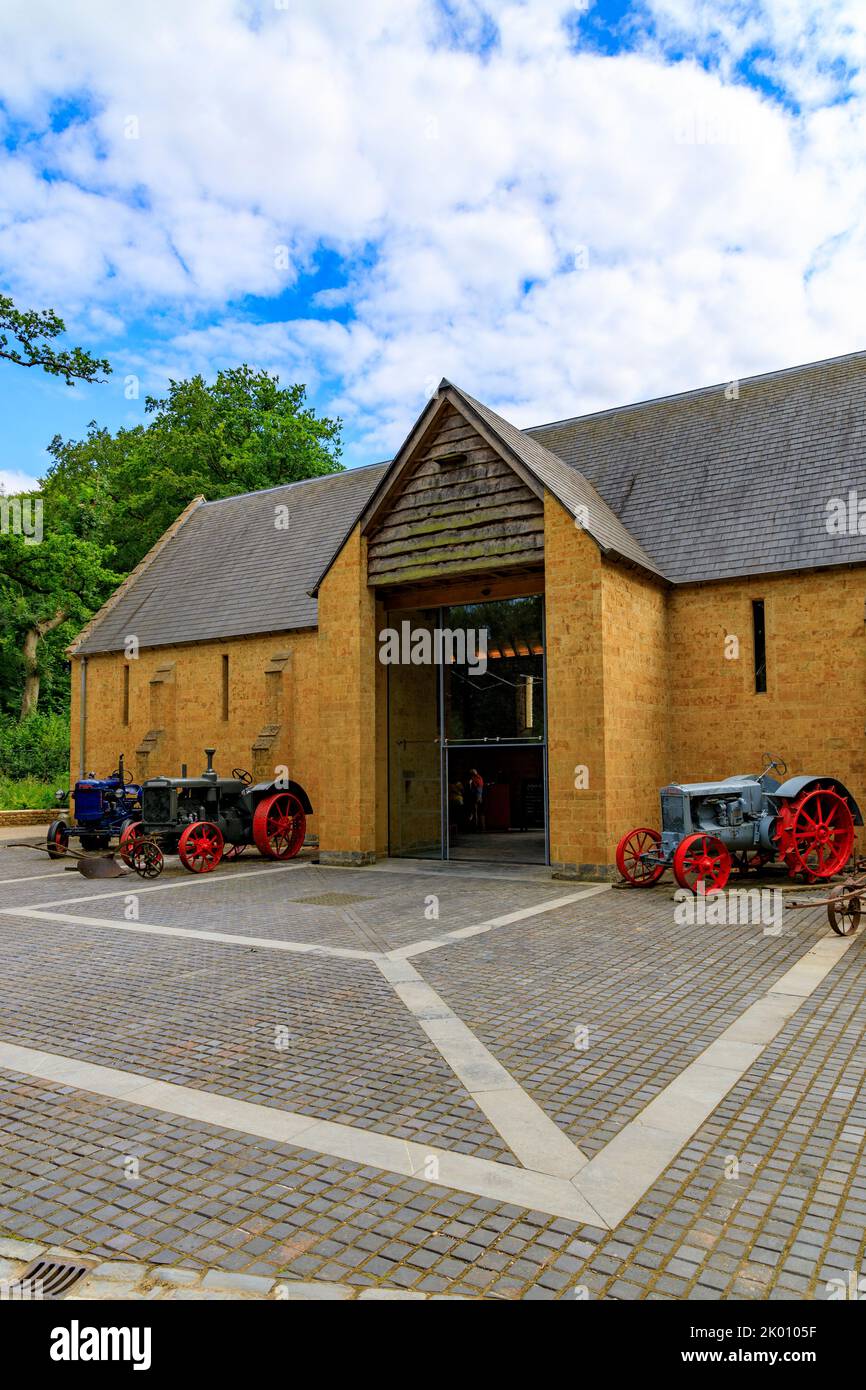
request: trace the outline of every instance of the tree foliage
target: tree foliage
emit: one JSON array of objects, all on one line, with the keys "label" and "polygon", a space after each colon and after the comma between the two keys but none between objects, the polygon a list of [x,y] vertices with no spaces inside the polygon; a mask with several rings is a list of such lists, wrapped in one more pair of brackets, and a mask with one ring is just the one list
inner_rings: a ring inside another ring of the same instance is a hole
[{"label": "tree foliage", "polygon": [[340,422],[318,417],[307,404],[304,385],[280,386],[278,378],[245,365],[219,374],[211,385],[199,376],[170,384],[165,398],[146,398],[148,424],[111,433],[92,424],[84,440],[67,442],[56,436],[49,447],[53,460],[46,481],[46,492],[60,493],[78,514],[76,524],[114,546],[116,567],[127,573],[197,494],[212,500],[340,470]]},{"label": "tree foliage", "polygon": [[32,655],[36,651],[36,688],[42,709],[61,710],[68,705],[68,680],[63,648],[196,495],[216,499],[340,470],[340,421],[318,417],[307,404],[303,385],[281,386],[277,378],[245,366],[219,373],[211,385],[200,376],[170,384],[165,397],[146,399],[147,423],[113,433],[92,423],[84,439],[67,441],[56,435],[49,446],[52,461],[38,494],[43,506],[43,540],[37,545],[7,527],[0,529],[0,713],[34,709]]},{"label": "tree foliage", "polygon": [[59,350],[53,346],[54,340],[65,332],[65,322],[52,310],[19,310],[9,296],[0,295],[0,357],[23,367],[38,367],[51,375],[62,377],[69,386],[76,381],[94,382],[103,380],[113,370],[106,359],[98,359],[79,347]]}]

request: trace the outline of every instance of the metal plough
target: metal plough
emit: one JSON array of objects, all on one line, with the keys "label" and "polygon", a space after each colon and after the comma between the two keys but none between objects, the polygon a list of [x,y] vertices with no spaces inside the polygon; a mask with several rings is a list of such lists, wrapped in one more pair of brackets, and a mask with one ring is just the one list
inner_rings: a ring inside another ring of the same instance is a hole
[{"label": "metal plough", "polygon": [[113,852],[103,853],[91,853],[72,849],[67,847],[61,856],[44,845],[27,842],[9,842],[7,848],[22,848],[31,849],[47,854],[53,858],[59,857],[70,858],[75,861],[73,865],[66,865],[67,869],[76,870],[87,879],[104,878],[115,878],[127,875],[130,871],[126,866],[116,860]]}]

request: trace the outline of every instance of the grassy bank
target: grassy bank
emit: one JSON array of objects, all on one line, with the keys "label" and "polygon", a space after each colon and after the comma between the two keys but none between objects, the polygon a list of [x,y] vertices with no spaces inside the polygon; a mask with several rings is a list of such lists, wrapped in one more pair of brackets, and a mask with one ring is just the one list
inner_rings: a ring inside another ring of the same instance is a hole
[{"label": "grassy bank", "polygon": [[68,788],[68,719],[56,714],[35,714],[22,722],[10,716],[0,716],[0,810],[49,809],[55,805],[55,791]]},{"label": "grassy bank", "polygon": [[59,789],[66,789],[66,778],[62,777],[56,781],[48,782],[35,778],[9,778],[0,774],[0,810],[39,809],[51,809],[56,805],[55,792]]}]

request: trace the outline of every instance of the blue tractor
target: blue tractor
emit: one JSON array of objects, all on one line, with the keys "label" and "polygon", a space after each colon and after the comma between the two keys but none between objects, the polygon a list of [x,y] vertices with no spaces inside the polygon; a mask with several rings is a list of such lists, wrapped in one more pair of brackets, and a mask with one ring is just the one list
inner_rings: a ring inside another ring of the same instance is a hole
[{"label": "blue tractor", "polygon": [[670,866],[679,887],[697,892],[722,891],[732,871],[746,872],[777,860],[790,875],[811,883],[831,878],[846,867],[854,849],[855,826],[864,824],[860,809],[848,789],[833,776],[802,775],[788,778],[786,764],[768,756],[764,773],[737,775],[718,782],[671,784],[661,789],[661,831],[641,826],[624,834],[616,850],[616,864],[624,880],[634,886],[652,887]]},{"label": "blue tractor", "polygon": [[126,822],[139,818],[141,805],[141,787],[133,782],[131,775],[125,773],[123,757],[121,753],[117,769],[105,778],[96,778],[93,773],[78,781],[70,791],[57,791],[57,800],[63,803],[68,797],[73,823],[58,818],[48,827],[47,846],[50,857],[58,858],[64,855],[71,838],[79,837],[82,849],[89,851],[108,849],[112,836],[119,836]]}]

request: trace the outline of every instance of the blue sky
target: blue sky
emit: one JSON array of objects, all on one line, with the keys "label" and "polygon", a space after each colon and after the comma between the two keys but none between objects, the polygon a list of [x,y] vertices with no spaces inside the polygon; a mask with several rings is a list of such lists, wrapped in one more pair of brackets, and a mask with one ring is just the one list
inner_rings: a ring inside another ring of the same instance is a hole
[{"label": "blue sky", "polygon": [[56,0],[7,0],[0,14],[0,282],[25,307],[53,307],[66,319],[72,340],[113,361],[109,384],[76,388],[0,362],[1,478],[8,488],[40,474],[52,435],[81,436],[92,418],[113,428],[143,419],[145,394],[159,394],[168,379],[247,361],[306,384],[318,409],[344,418],[347,464],[389,456],[440,377],[447,375],[521,426],[865,347],[861,315],[864,236],[864,62],[866,14],[858,0],[649,0],[570,4],[549,0],[242,0],[151,0],[145,25],[138,10],[98,0],[74,8]]}]

